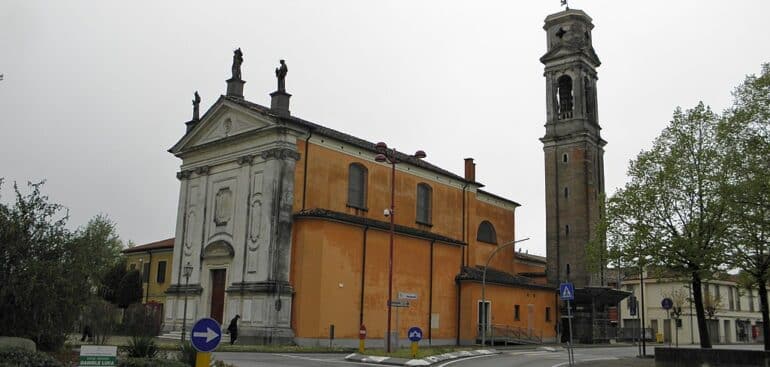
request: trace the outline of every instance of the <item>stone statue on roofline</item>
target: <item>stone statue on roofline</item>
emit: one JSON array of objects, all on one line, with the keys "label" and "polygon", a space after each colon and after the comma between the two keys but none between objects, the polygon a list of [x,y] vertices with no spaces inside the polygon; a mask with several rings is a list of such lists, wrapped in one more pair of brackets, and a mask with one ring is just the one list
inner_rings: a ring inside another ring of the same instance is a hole
[{"label": "stone statue on roofline", "polygon": [[287,65],[286,64],[284,59],[280,60],[280,65],[279,67],[275,69],[276,76],[278,80],[278,87],[277,91],[286,93],[285,84],[285,78],[288,71]]},{"label": "stone statue on roofline", "polygon": [[201,100],[200,95],[199,97],[198,91],[195,91],[194,96],[194,98],[192,102],[193,106],[193,118],[194,122],[199,120],[199,107]]},{"label": "stone statue on roofline", "polygon": [[243,56],[242,52],[240,48],[239,48],[234,51],[232,69],[232,79],[237,80],[242,80],[241,77],[241,66],[243,62]]}]

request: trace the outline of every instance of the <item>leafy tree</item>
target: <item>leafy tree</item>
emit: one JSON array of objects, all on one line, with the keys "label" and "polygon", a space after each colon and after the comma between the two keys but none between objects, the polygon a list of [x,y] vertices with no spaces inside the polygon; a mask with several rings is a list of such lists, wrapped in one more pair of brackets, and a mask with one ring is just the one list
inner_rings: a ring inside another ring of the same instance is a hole
[{"label": "leafy tree", "polygon": [[122,278],[119,287],[119,292],[116,299],[119,307],[124,309],[133,303],[140,302],[143,296],[142,279],[140,272],[137,270],[131,270]]},{"label": "leafy tree", "polygon": [[617,263],[664,268],[669,272],[686,276],[690,279],[700,334],[702,348],[711,348],[706,322],[701,282],[722,267],[726,245],[725,204],[720,194],[723,177],[720,168],[720,151],[716,136],[716,128],[720,118],[701,102],[695,108],[684,111],[676,109],[670,124],[655,141],[651,149],[640,153],[631,163],[628,173],[631,180],[608,201],[606,210],[607,222],[608,256]]},{"label": "leafy tree", "polygon": [[120,260],[113,265],[104,276],[101,281],[101,288],[99,292],[100,296],[107,301],[113,304],[117,304],[118,302],[117,297],[120,292],[120,283],[127,274],[126,262],[125,258],[120,258]]},{"label": "leafy tree", "polygon": [[112,227],[104,217],[97,217],[85,227],[73,233],[66,229],[67,213],[61,205],[49,202],[48,197],[41,193],[42,183],[28,184],[29,192],[24,194],[14,183],[15,200],[10,204],[0,204],[0,321],[7,335],[25,337],[35,340],[40,349],[55,349],[62,345],[67,333],[96,289],[97,282],[107,265],[114,262],[115,236],[106,235]]},{"label": "leafy tree", "polygon": [[734,92],[734,104],[726,113],[726,117],[720,125],[719,134],[725,148],[723,164],[727,176],[724,194],[728,207],[728,216],[731,232],[730,264],[743,270],[748,277],[750,285],[757,288],[759,293],[763,321],[764,349],[770,351],[770,316],[768,312],[767,285],[770,280],[770,162],[768,158],[770,154],[770,64],[763,64],[761,76],[750,75]]}]

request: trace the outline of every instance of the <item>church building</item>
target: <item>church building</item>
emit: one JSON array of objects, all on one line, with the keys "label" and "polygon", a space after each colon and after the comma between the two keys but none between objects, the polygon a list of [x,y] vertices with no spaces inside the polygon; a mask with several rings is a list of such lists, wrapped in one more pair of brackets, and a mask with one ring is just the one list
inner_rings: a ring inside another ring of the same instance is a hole
[{"label": "church building", "polygon": [[424,151],[406,154],[384,143],[374,143],[295,116],[290,110],[290,97],[285,84],[289,68],[283,59],[276,70],[277,86],[268,107],[246,100],[241,72],[244,58],[240,49],[235,51],[226,90],[202,116],[199,112],[200,97],[195,93],[193,119],[187,122],[185,135],[168,151],[181,159],[179,199],[170,283],[164,302],[164,324],[167,331],[183,329],[200,317],[210,317],[223,324],[240,314],[239,329],[245,342],[326,345],[333,334],[335,345],[358,346],[359,329],[367,329],[367,346],[406,343],[406,331],[412,326],[422,327],[424,344],[439,345],[490,342],[536,343],[556,341],[559,316],[558,283],[567,279],[562,269],[572,263],[571,279],[581,289],[593,284],[581,258],[598,214],[599,194],[603,193],[603,141],[599,135],[595,82],[598,60],[590,44],[591,19],[580,10],[566,10],[546,18],[548,53],[540,59],[546,66],[548,113],[544,142],[548,216],[547,259],[516,252],[515,201],[484,190],[476,176],[474,159],[466,158],[462,176],[430,164]]}]

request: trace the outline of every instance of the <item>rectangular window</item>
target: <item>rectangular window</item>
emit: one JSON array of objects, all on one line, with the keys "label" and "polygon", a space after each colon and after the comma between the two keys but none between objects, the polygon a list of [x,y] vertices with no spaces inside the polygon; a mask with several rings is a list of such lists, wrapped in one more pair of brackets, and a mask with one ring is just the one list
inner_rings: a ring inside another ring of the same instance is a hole
[{"label": "rectangular window", "polygon": [[551,320],[551,309],[550,307],[546,307],[545,310],[545,320],[546,322],[550,322]]},{"label": "rectangular window", "polygon": [[754,299],[753,290],[751,289],[748,290],[749,298],[749,310],[750,312],[754,312],[755,311],[754,304]]},{"label": "rectangular window", "polygon": [[520,305],[515,305],[514,308],[514,319],[515,321],[519,321],[520,319]]},{"label": "rectangular window", "polygon": [[145,263],[144,265],[143,263],[142,277],[143,275],[143,282],[147,283],[148,281],[149,283],[150,264],[149,263]]},{"label": "rectangular window", "polygon": [[739,290],[736,286],[735,291],[735,295],[736,303],[735,303],[737,312],[738,311],[741,311],[741,299]]},{"label": "rectangular window", "polygon": [[367,170],[362,164],[354,163],[349,166],[348,189],[348,206],[360,209],[366,209],[366,196]]},{"label": "rectangular window", "polygon": [[715,300],[717,303],[721,303],[721,296],[720,287],[719,285],[715,285]]},{"label": "rectangular window", "polygon": [[424,183],[420,183],[417,187],[417,206],[416,221],[421,224],[431,225],[432,190],[430,186]]},{"label": "rectangular window", "polygon": [[167,261],[161,261],[158,263],[156,279],[157,283],[163,283],[165,282],[166,262]]},{"label": "rectangular window", "polygon": [[732,287],[728,287],[728,306],[730,311],[733,311],[734,309],[734,297]]}]

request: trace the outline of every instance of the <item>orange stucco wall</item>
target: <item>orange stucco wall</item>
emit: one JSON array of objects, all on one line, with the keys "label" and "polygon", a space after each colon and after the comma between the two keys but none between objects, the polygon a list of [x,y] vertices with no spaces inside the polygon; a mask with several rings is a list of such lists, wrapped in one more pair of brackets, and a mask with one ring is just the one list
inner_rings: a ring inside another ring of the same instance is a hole
[{"label": "orange stucco wall", "polygon": [[[363,268],[364,227],[312,218],[295,221],[292,282],[296,292],[294,300],[293,325],[296,335],[307,338],[324,338],[328,336],[329,325],[335,324],[335,338],[357,338],[361,313],[370,337],[384,338],[387,321],[389,233],[378,229],[369,229],[366,234],[366,264]],[[396,236],[394,243],[393,300],[397,298],[397,292],[414,293],[418,298],[410,302],[410,308],[394,309],[391,322],[395,331],[397,326],[403,336],[411,326],[420,326],[426,331],[430,325],[430,314],[437,315],[439,328],[431,330],[432,338],[450,339],[456,336],[456,286],[453,278],[458,273],[461,256],[460,246],[437,243],[433,243],[433,281],[431,293],[431,241],[405,236]],[[365,271],[362,289],[362,271]],[[399,321],[396,326],[396,311]],[[361,302],[363,291],[363,309]]]},{"label": "orange stucco wall", "polygon": [[[433,179],[416,175],[413,167],[399,163],[396,174],[395,223],[461,241],[467,245],[434,242],[424,237],[396,235],[394,249],[393,300],[399,291],[418,295],[408,308],[393,309],[392,323],[403,338],[410,326],[420,326],[431,339],[455,340],[458,336],[458,286],[455,279],[463,266],[484,265],[491,251],[515,238],[515,214],[512,206],[503,207],[478,198],[475,192],[463,193],[462,186],[443,177]],[[362,314],[370,338],[382,338],[386,335],[388,285],[389,231],[371,228],[366,231],[363,225],[331,220],[327,218],[299,218],[293,224],[291,279],[295,292],[292,313],[292,327],[297,337],[323,339],[328,337],[330,324],[335,325],[335,339],[356,339]],[[294,211],[319,208],[383,222],[388,221],[382,210],[390,206],[390,184],[391,166],[374,162],[370,152],[351,150],[350,146],[328,147],[310,142],[308,150],[304,140],[298,142],[300,158],[296,165],[295,180]],[[493,315],[498,323],[527,326],[527,304],[533,304],[533,325],[547,337],[553,334],[553,321],[546,323],[544,319],[545,306],[551,307],[552,321],[556,319],[554,299],[545,296],[548,291],[506,286],[489,286],[487,298],[493,300]],[[477,329],[477,301],[480,297],[480,286],[465,282],[460,300],[460,339],[473,339]],[[348,172],[350,163],[358,163],[367,168],[366,210],[349,207],[347,203]],[[416,190],[419,183],[426,183],[432,187],[432,225],[428,226],[416,223]],[[514,245],[499,252],[489,266],[514,274]],[[496,228],[497,244],[489,244],[476,241],[479,224],[486,219]],[[521,302],[522,321],[513,320],[513,302]],[[396,312],[400,321],[396,326]]]},{"label": "orange stucco wall", "polygon": [[[555,327],[557,318],[556,310],[555,291],[546,289],[512,288],[487,283],[485,298],[491,302],[490,324],[506,325],[525,329],[532,328],[534,333],[546,339],[556,337]],[[461,319],[461,339],[467,341],[474,340],[477,334],[479,305],[481,300],[481,283],[464,283],[462,291],[462,305],[464,309],[473,311],[463,313],[463,317],[467,314],[474,316]],[[515,305],[519,305],[519,320],[515,319]],[[546,307],[550,307],[550,320],[546,321]]]}]

